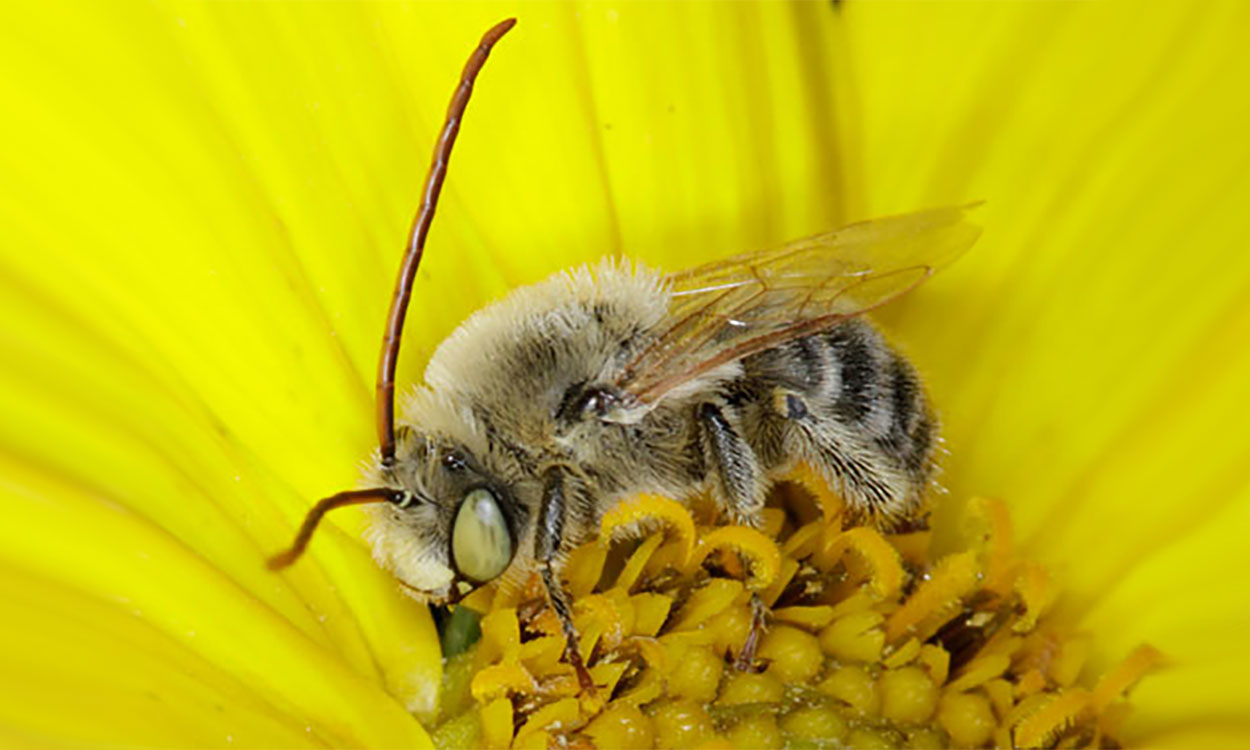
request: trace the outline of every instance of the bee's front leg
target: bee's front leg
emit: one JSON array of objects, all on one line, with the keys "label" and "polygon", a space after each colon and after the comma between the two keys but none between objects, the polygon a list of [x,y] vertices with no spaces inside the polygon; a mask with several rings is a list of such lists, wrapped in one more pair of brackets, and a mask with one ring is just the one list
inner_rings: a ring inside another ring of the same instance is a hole
[{"label": "bee's front leg", "polygon": [[549,602],[560,620],[566,639],[565,659],[575,668],[582,691],[594,693],[593,681],[582,658],[578,645],[579,637],[572,619],[571,598],[561,582],[555,566],[562,548],[565,516],[567,507],[565,471],[558,467],[548,468],[543,477],[543,493],[535,536],[535,557]]}]

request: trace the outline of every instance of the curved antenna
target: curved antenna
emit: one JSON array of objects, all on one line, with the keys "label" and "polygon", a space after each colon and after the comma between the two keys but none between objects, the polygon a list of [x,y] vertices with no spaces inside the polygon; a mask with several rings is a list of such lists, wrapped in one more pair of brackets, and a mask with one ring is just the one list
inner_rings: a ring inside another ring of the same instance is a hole
[{"label": "curved antenna", "polygon": [[306,548],[322,517],[331,510],[352,505],[383,502],[402,504],[406,497],[404,492],[388,488],[372,488],[341,492],[319,501],[307,514],[290,548],[270,558],[267,563],[269,570],[277,570],[287,567],[298,559]]},{"label": "curved antenna", "polygon": [[394,420],[394,380],[403,326],[417,270],[422,256],[426,238],[445,178],[452,149],[477,76],[496,42],[516,24],[516,18],[510,18],[496,25],[486,32],[464,67],[459,85],[453,95],[439,139],[436,143],[430,168],[425,181],[421,202],[410,231],[408,244],[392,299],[382,346],[376,386],[377,425],[382,466],[393,466],[395,455]]}]

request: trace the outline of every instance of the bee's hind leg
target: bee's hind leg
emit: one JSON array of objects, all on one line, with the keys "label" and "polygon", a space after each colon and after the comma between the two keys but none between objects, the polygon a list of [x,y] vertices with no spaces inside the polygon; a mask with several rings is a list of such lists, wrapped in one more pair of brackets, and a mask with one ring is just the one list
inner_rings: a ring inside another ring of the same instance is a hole
[{"label": "bee's hind leg", "polygon": [[555,566],[563,541],[563,530],[567,505],[564,473],[559,467],[553,467],[544,472],[544,489],[535,537],[535,557],[548,599],[560,622],[566,638],[565,659],[574,667],[581,689],[592,696],[595,690],[592,678],[586,667],[579,648],[579,636],[573,622],[570,596],[559,579]]},{"label": "bee's hind leg", "polygon": [[[720,406],[709,402],[698,406],[698,417],[702,430],[704,452],[719,490],[718,494],[725,508],[735,523],[758,528],[760,524],[766,489],[763,472],[755,453]],[[753,591],[750,599],[752,618],[750,630],[734,663],[735,668],[742,672],[754,669],[755,656],[761,634],[766,629],[766,608],[758,593]]]}]

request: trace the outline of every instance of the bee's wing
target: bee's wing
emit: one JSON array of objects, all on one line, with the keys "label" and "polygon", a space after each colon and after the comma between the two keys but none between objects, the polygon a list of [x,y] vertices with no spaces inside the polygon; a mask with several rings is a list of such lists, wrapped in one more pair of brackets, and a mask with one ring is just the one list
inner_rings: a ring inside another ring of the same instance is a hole
[{"label": "bee's wing", "polygon": [[981,230],[965,218],[973,205],[941,208],[853,224],[831,232],[799,240],[769,251],[745,254],[670,275],[665,279],[673,293],[665,330],[629,363],[616,385],[621,392],[642,403],[655,403],[675,388],[712,369],[782,343],[826,329],[847,318],[875,308],[912,289],[973,245]]}]

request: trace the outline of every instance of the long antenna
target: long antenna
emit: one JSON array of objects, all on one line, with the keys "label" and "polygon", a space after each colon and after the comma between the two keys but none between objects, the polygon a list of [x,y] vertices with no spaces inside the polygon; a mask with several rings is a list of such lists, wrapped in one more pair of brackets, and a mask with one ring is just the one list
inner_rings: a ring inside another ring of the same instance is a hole
[{"label": "long antenna", "polygon": [[331,510],[351,505],[384,502],[401,503],[405,497],[403,492],[389,488],[372,488],[367,489],[342,492],[319,501],[307,514],[290,548],[270,558],[267,564],[270,570],[277,570],[287,567],[301,556],[323,516]]},{"label": "long antenna", "polygon": [[382,465],[386,467],[393,466],[395,455],[394,420],[394,380],[403,326],[417,270],[423,253],[425,242],[447,171],[452,149],[477,76],[496,42],[516,24],[516,18],[509,18],[487,31],[465,65],[459,85],[453,95],[425,182],[421,202],[410,231],[408,244],[392,299],[380,356],[376,388],[377,425]]}]

